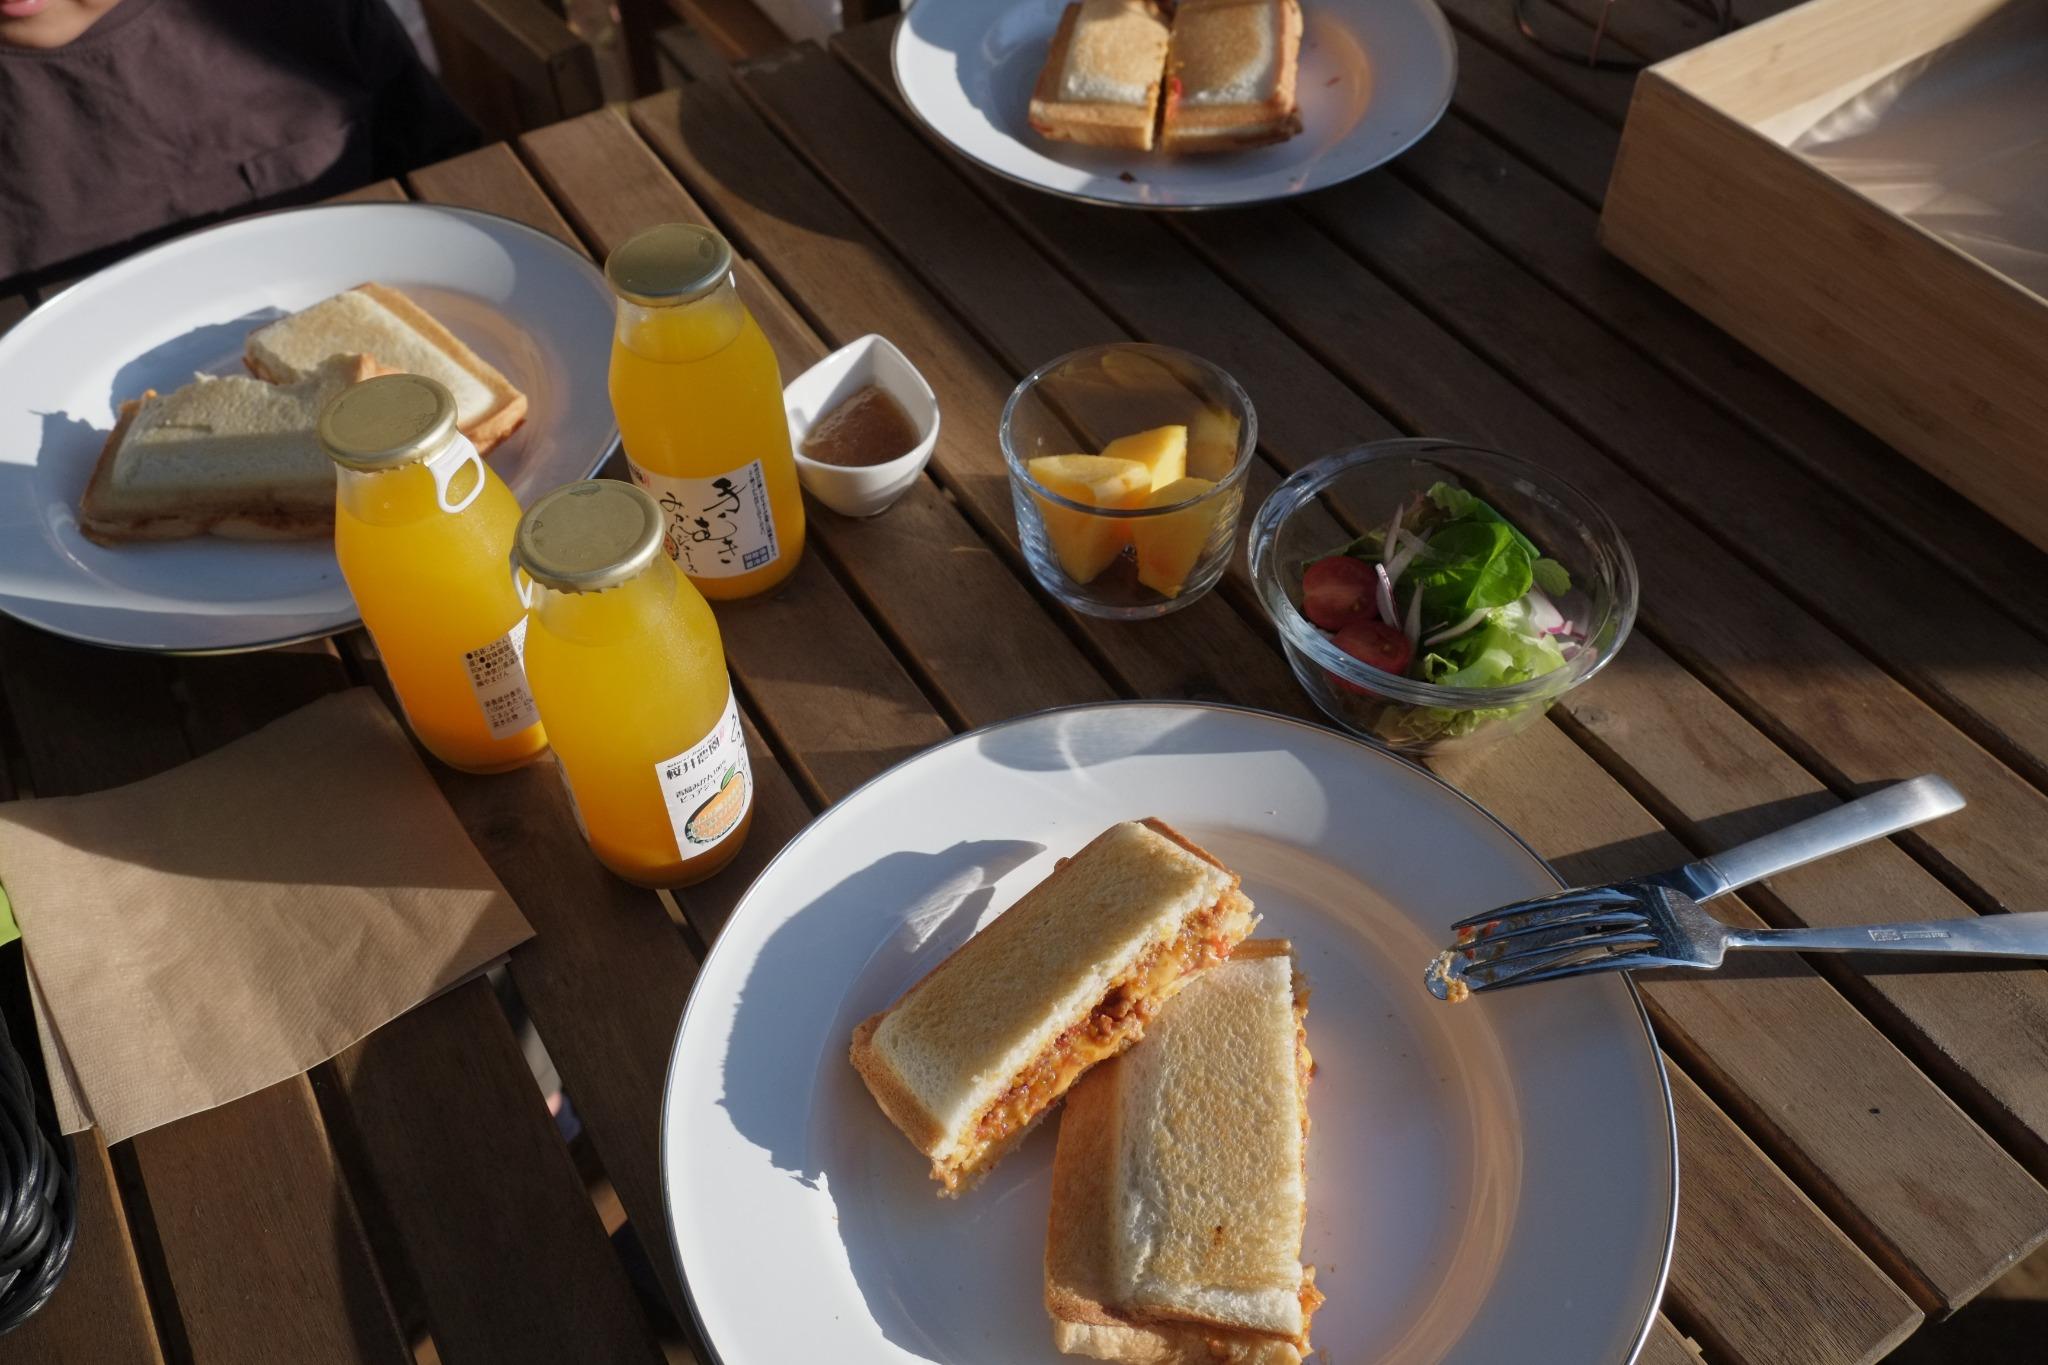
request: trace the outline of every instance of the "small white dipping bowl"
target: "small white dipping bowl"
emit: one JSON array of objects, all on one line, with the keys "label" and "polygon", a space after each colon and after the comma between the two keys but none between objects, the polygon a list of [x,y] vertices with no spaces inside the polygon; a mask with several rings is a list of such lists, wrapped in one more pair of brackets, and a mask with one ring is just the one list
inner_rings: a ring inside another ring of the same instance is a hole
[{"label": "small white dipping bowl", "polygon": [[[832,353],[784,387],[784,402],[801,485],[813,496],[832,510],[851,517],[871,517],[885,510],[909,490],[930,459],[940,429],[937,398],[920,373],[894,345],[878,334],[869,334]],[[807,458],[800,448],[815,423],[840,402],[870,383],[882,389],[899,402],[919,435],[918,443],[906,454],[878,465],[850,467],[825,464]]]}]

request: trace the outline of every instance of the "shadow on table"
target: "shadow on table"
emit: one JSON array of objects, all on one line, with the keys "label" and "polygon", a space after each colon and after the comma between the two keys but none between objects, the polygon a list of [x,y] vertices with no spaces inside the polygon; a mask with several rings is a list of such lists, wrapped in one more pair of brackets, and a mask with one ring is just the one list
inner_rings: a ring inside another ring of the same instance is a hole
[{"label": "shadow on table", "polygon": [[1891,1365],[1951,1365],[1966,1361],[1973,1365],[2029,1365],[2040,1360],[2043,1340],[2048,1337],[2048,1298],[1986,1297],[1974,1301],[1946,1321],[1929,1323],[1886,1358]]}]

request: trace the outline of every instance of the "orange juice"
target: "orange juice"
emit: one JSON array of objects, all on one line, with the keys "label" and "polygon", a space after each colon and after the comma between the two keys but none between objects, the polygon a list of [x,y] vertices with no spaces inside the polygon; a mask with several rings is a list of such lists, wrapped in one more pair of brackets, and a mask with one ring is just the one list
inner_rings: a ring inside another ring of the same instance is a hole
[{"label": "orange juice", "polygon": [[667,517],[651,495],[629,483],[592,479],[556,490],[536,503],[520,524],[516,554],[535,586],[526,651],[527,675],[587,839],[600,861],[628,882],[657,887],[685,886],[715,873],[739,851],[750,825],[754,779],[712,608],[662,550]]},{"label": "orange juice", "polygon": [[321,442],[338,467],[335,550],[346,580],[410,725],[424,746],[448,765],[472,772],[498,772],[527,762],[549,746],[521,668],[526,609],[509,560],[520,511],[512,494],[454,426],[454,404],[445,387],[418,375],[396,375],[366,381],[332,400],[320,421]]},{"label": "orange juice", "polygon": [[673,223],[641,233],[612,253],[605,270],[619,301],[609,389],[634,482],[654,496],[665,515],[664,547],[702,593],[713,599],[743,598],[770,589],[793,571],[804,547],[804,512],[783,402],[781,378],[773,350],[733,286],[730,246],[711,230]]}]

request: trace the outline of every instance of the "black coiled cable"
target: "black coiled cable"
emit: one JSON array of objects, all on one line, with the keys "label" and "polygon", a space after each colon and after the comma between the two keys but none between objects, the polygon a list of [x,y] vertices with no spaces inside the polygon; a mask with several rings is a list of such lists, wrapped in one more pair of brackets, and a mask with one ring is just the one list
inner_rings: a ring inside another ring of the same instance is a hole
[{"label": "black coiled cable", "polygon": [[39,1119],[30,1069],[13,1046],[4,1018],[0,1016],[0,1334],[6,1333],[34,1314],[53,1293],[65,1273],[76,1236],[75,1171],[71,1142],[58,1136],[54,1141]]}]

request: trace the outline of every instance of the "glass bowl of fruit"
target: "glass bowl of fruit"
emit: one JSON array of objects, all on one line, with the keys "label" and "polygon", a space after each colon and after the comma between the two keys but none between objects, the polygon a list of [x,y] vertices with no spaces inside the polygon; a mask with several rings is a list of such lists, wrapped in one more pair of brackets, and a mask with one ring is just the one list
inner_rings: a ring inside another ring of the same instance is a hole
[{"label": "glass bowl of fruit", "polygon": [[1221,368],[1185,352],[1157,345],[1126,343],[1084,348],[1051,361],[1020,382],[1005,407],[999,428],[1020,534],[1031,571],[1050,593],[1077,611],[1117,619],[1148,619],[1184,607],[1214,586],[1231,559],[1243,500],[1243,484],[1256,443],[1256,418],[1245,391]]},{"label": "glass bowl of fruit", "polygon": [[1251,573],[1262,603],[1278,627],[1293,672],[1323,711],[1347,728],[1386,747],[1417,754],[1470,745],[1522,729],[1604,666],[1627,639],[1637,610],[1638,582],[1634,561],[1617,527],[1586,495],[1536,465],[1495,451],[1431,438],[1378,441],[1317,461],[1284,480],[1259,510],[1251,528]]}]

